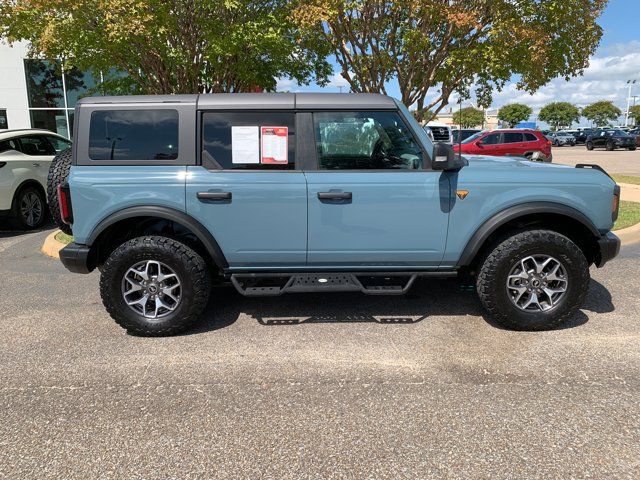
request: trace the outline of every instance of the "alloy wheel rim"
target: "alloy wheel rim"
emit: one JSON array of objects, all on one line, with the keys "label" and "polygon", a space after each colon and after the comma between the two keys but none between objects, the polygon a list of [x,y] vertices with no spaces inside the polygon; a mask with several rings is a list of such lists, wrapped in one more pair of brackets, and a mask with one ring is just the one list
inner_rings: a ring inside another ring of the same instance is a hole
[{"label": "alloy wheel rim", "polygon": [[23,219],[28,226],[32,227],[38,225],[42,219],[43,211],[42,201],[36,193],[30,191],[23,195],[20,202],[20,212]]},{"label": "alloy wheel rim", "polygon": [[122,293],[125,303],[136,313],[150,319],[159,319],[172,313],[179,306],[181,299],[181,282],[175,271],[163,263],[155,260],[146,260],[137,263],[128,269],[122,278]]},{"label": "alloy wheel rim", "polygon": [[530,255],[519,260],[512,268],[507,278],[506,287],[508,295],[512,303],[520,310],[530,312],[548,311],[556,307],[565,296],[569,285],[567,271],[563,264],[555,258],[547,255]]}]

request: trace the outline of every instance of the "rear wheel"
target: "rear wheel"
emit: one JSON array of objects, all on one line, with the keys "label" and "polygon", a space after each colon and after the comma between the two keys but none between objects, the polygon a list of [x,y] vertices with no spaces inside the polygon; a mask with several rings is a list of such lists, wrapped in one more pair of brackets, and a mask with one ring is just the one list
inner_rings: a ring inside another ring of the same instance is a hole
[{"label": "rear wheel", "polygon": [[100,288],[103,304],[113,319],[130,333],[147,336],[163,336],[176,334],[190,327],[202,313],[207,303],[209,295],[209,277],[205,261],[193,250],[180,242],[166,237],[154,236],[145,236],[129,240],[113,251],[103,266],[100,282]]},{"label": "rear wheel", "polygon": [[33,186],[28,186],[21,189],[16,195],[14,199],[14,214],[20,226],[24,229],[36,229],[42,226],[46,219],[46,204],[44,196],[40,189]]},{"label": "rear wheel", "polygon": [[588,142],[587,140],[586,145],[587,150],[593,150],[594,148],[593,142],[589,141]]},{"label": "rear wheel", "polygon": [[72,231],[70,226],[62,221],[60,213],[60,209],[58,201],[57,189],[58,185],[65,183],[67,181],[72,161],[72,149],[67,149],[56,155],[52,161],[49,169],[47,185],[47,192],[49,200],[49,210],[53,220],[61,231],[71,236]]},{"label": "rear wheel", "polygon": [[635,151],[637,147],[635,146],[631,146],[633,147],[629,147],[630,152],[631,151]]},{"label": "rear wheel", "polygon": [[615,148],[614,144],[611,142],[607,142],[606,145],[606,150],[609,151],[613,151]]},{"label": "rear wheel", "polygon": [[587,260],[581,250],[568,238],[556,232],[545,230],[534,230],[516,234],[497,245],[487,256],[483,262],[476,280],[478,294],[482,304],[495,320],[506,327],[518,330],[544,330],[554,328],[565,322],[581,305],[585,297],[590,279]]}]

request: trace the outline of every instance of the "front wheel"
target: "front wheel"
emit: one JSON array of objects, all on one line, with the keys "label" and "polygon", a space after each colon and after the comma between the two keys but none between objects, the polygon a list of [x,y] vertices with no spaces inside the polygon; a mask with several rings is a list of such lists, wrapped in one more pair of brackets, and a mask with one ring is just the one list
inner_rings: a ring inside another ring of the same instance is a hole
[{"label": "front wheel", "polygon": [[100,291],[104,306],[115,321],[130,333],[145,336],[166,336],[182,332],[194,323],[202,313],[207,303],[209,295],[209,277],[205,261],[191,248],[173,239],[159,236],[146,236],[131,239],[114,250],[103,266],[100,282]]},{"label": "front wheel", "polygon": [[555,328],[566,322],[581,305],[585,297],[590,279],[588,262],[580,249],[568,238],[556,232],[545,230],[533,230],[516,234],[497,245],[486,257],[482,264],[476,280],[477,291],[482,304],[494,319],[505,327],[517,330],[545,330]]},{"label": "front wheel", "polygon": [[593,142],[589,141],[588,142],[587,140],[586,145],[587,150],[593,150],[594,148]]},{"label": "front wheel", "polygon": [[615,148],[614,144],[611,142],[607,142],[606,146],[606,150],[609,151],[613,151]]},{"label": "front wheel", "polygon": [[633,147],[629,147],[630,152],[631,151],[635,151],[637,147],[635,146],[631,146]]}]

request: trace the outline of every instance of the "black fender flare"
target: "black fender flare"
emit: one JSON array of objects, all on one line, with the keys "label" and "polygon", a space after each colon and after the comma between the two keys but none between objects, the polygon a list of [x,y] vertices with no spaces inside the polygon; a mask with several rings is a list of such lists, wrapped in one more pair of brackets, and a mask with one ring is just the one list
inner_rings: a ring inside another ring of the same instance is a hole
[{"label": "black fender flare", "polygon": [[471,264],[475,257],[491,234],[503,225],[520,217],[533,214],[556,214],[565,216],[573,219],[579,222],[589,230],[597,240],[602,235],[592,221],[579,211],[572,207],[562,204],[551,202],[530,202],[511,206],[495,214],[483,223],[475,232],[467,243],[458,262],[458,266],[467,266]]},{"label": "black fender flare", "polygon": [[102,220],[92,231],[87,240],[87,245],[91,246],[106,229],[119,222],[126,219],[138,217],[154,217],[176,222],[189,229],[202,243],[218,268],[224,270],[228,268],[228,263],[219,245],[211,233],[196,219],[184,212],[172,208],[160,206],[137,206],[123,209],[113,213]]}]

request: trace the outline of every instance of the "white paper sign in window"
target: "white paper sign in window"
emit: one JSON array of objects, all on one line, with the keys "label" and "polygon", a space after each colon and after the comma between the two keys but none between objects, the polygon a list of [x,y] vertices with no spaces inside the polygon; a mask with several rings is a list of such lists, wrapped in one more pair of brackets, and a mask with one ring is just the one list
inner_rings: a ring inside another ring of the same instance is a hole
[{"label": "white paper sign in window", "polygon": [[264,164],[288,164],[288,127],[272,127],[262,126],[261,131],[262,148],[261,163]]},{"label": "white paper sign in window", "polygon": [[256,164],[260,163],[259,143],[259,126],[232,126],[232,164]]}]

